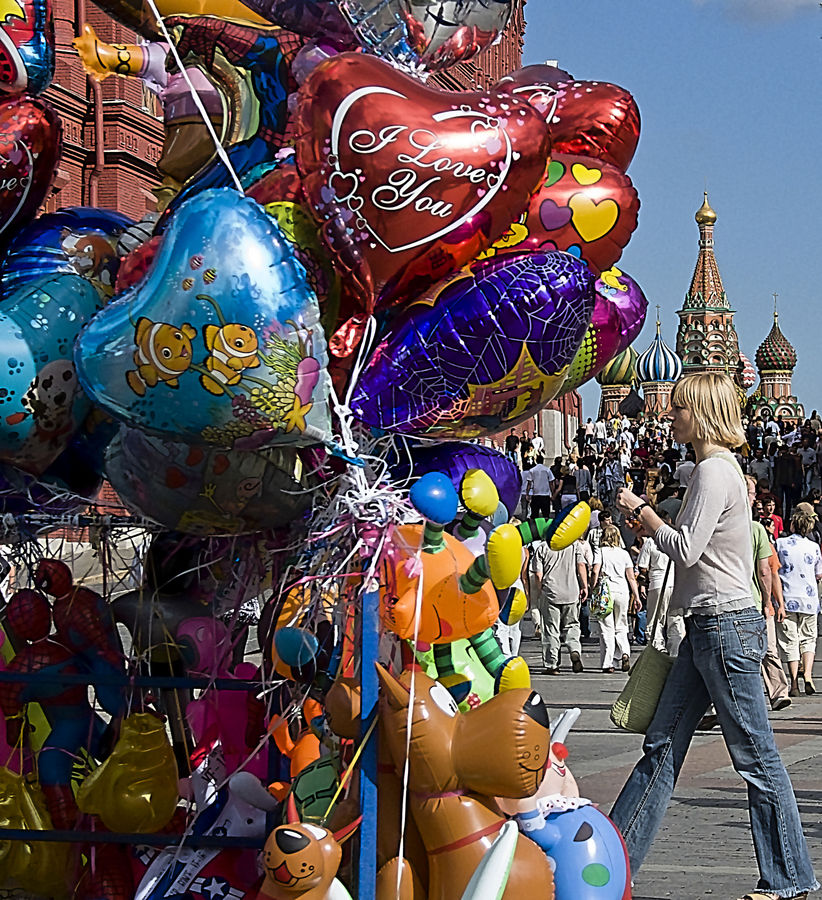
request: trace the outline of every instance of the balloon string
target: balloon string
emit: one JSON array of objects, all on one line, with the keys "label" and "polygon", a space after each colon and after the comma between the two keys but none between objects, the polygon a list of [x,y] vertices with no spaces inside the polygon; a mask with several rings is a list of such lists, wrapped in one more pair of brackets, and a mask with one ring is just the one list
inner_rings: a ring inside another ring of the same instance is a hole
[{"label": "balloon string", "polygon": [[244,189],[223,145],[218,137],[208,114],[198,92],[192,82],[177,50],[175,42],[167,28],[154,0],[146,0],[147,4],[156,18],[156,22],[163,34],[169,46],[169,51],[174,58],[180,72],[187,85],[192,98],[203,120],[205,126],[214,144],[217,155],[228,171],[238,192],[244,195]]},{"label": "balloon string", "polygon": [[[401,882],[404,869],[402,862],[404,858],[404,852],[407,823],[410,771],[410,753],[415,695],[417,665],[413,664],[411,668],[411,676],[409,690],[409,700],[406,724],[406,745],[403,772],[400,835],[398,851],[399,866],[397,872],[396,897],[400,897]],[[424,578],[423,574],[424,570],[420,568],[415,599],[415,611],[413,645],[413,650],[416,664],[416,651],[420,628]],[[416,563],[420,564],[424,538],[421,535],[420,544],[416,552]]]},{"label": "balloon string", "polygon": [[345,788],[352,775],[355,768],[378,722],[378,718],[376,715],[371,724],[367,730],[351,761],[341,779],[340,783],[325,812],[321,820],[321,824],[325,824],[333,808],[342,792]]}]

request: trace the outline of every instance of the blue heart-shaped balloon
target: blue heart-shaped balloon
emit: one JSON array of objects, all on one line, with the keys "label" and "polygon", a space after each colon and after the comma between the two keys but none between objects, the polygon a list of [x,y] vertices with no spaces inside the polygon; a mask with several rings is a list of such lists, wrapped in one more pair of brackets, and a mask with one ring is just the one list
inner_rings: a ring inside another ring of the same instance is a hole
[{"label": "blue heart-shaped balloon", "polygon": [[149,274],[98,314],[80,336],[76,349],[77,368],[84,388],[101,407],[130,426],[176,441],[249,449],[277,444],[314,443],[326,439],[329,430],[327,357],[317,298],[307,283],[306,274],[279,228],[256,202],[229,189],[206,190],[184,203],[172,218]]},{"label": "blue heart-shaped balloon", "polygon": [[38,279],[25,285],[3,301],[0,321],[0,458],[36,475],[41,475],[66,447],[92,405],[80,390],[72,356],[74,342],[83,324],[91,319],[99,302],[98,294],[89,282],[75,275],[61,274]]}]

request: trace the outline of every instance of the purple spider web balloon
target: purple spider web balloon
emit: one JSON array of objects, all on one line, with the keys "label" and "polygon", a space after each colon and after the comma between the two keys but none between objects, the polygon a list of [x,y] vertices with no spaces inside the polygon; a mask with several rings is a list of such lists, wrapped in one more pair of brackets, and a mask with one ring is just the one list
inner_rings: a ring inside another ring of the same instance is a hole
[{"label": "purple spider web balloon", "polygon": [[531,417],[557,394],[590,321],[594,306],[594,277],[583,262],[569,254],[531,252],[476,262],[439,286],[428,300],[420,301],[404,311],[380,341],[360,377],[351,400],[352,411],[367,425],[408,434],[449,437],[474,437],[495,432]]}]

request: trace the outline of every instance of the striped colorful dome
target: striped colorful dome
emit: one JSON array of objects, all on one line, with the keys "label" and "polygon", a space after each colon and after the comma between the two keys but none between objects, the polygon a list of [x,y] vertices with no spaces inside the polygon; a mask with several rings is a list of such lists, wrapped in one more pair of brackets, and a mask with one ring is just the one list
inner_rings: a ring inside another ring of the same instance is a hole
[{"label": "striped colorful dome", "polygon": [[683,367],[680,359],[663,340],[661,336],[660,323],[657,319],[656,328],[656,336],[646,351],[639,356],[636,366],[637,377],[640,383],[659,382],[675,382],[681,377]]},{"label": "striped colorful dome", "polygon": [[604,386],[629,386],[633,384],[636,378],[636,367],[637,353],[631,346],[612,359],[596,377],[597,382]]},{"label": "striped colorful dome", "polygon": [[756,365],[759,371],[774,370],[791,371],[795,368],[797,361],[797,354],[794,348],[781,331],[778,324],[778,313],[774,310],[774,321],[771,331],[757,350],[755,356]]},{"label": "striped colorful dome", "polygon": [[745,390],[750,390],[756,382],[757,376],[756,369],[748,357],[741,353],[739,354],[739,363],[734,374],[734,380],[739,386]]}]

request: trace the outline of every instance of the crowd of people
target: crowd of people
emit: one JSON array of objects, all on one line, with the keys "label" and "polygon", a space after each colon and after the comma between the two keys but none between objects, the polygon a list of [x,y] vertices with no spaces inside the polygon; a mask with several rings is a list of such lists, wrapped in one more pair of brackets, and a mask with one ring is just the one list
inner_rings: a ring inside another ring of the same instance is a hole
[{"label": "crowd of people", "polygon": [[[586,500],[593,508],[589,532],[571,547],[554,552],[544,543],[535,544],[528,559],[526,585],[536,637],[541,641],[544,673],[557,676],[563,669],[563,650],[573,673],[583,672],[581,642],[599,640],[601,672],[628,671],[634,646],[649,643],[675,657],[686,632],[683,611],[670,603],[676,581],[670,559],[651,537],[636,534],[616,509],[617,494],[625,487],[651,504],[663,523],[674,524],[681,509],[696,462],[693,445],[676,441],[668,417],[642,416],[636,420],[615,416],[581,423],[573,446],[563,455],[546,461],[542,437],[512,429],[505,439],[505,454],[524,471],[519,517],[550,516],[577,500]],[[731,454],[746,478],[752,511],[754,577],[751,591],[757,606],[767,616],[768,648],[761,670],[771,708],[784,709],[804,689],[809,695],[815,692],[812,670],[817,636],[818,583],[822,576],[822,491],[822,421],[816,411],[800,425],[778,419],[742,421],[747,442]],[[701,725],[711,727],[717,720],[711,712]],[[609,598],[603,608],[601,594]]]}]

